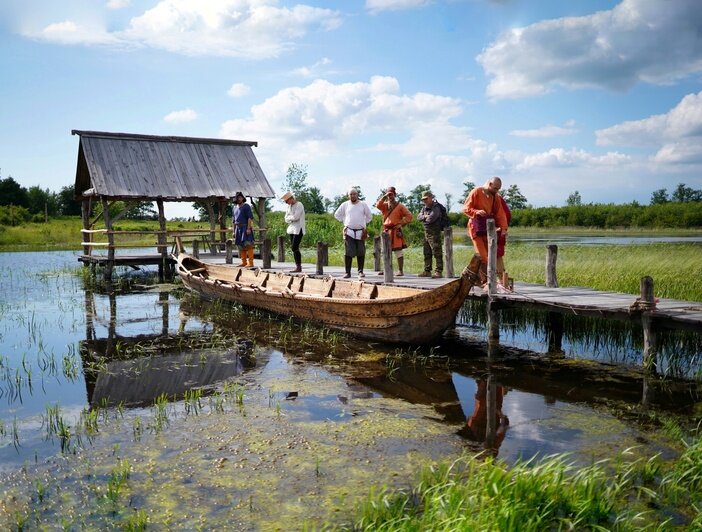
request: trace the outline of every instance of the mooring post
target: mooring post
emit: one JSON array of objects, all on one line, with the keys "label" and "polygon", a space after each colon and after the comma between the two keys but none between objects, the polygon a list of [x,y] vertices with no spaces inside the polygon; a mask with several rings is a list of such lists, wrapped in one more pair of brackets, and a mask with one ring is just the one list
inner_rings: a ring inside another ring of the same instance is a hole
[{"label": "mooring post", "polygon": [[654,286],[653,279],[649,276],[641,277],[640,284],[640,300],[643,310],[642,314],[643,342],[643,361],[644,369],[653,373],[657,373],[657,353],[656,336],[651,311],[655,309]]},{"label": "mooring post", "polygon": [[233,243],[232,239],[227,239],[225,243],[225,263],[228,264],[232,264],[233,262]]},{"label": "mooring post", "polygon": [[324,273],[324,263],[323,250],[324,244],[322,241],[318,241],[317,243],[316,274],[321,275]]},{"label": "mooring post", "polygon": [[109,204],[107,199],[103,197],[102,202],[103,214],[105,225],[107,231],[108,245],[108,257],[105,269],[105,278],[110,282],[112,278],[112,274],[115,263],[115,243],[111,217],[109,211]]},{"label": "mooring post", "polygon": [[448,227],[443,230],[444,232],[444,269],[447,278],[451,278],[455,277],[454,263],[453,256],[453,234],[452,227]]},{"label": "mooring post", "polygon": [[384,282],[391,283],[394,281],[394,275],[392,261],[392,254],[390,234],[384,231],[381,234],[383,264]]},{"label": "mooring post", "polygon": [[194,258],[199,258],[199,240],[195,237],[192,242],[192,254]]},{"label": "mooring post", "polygon": [[488,263],[487,267],[488,289],[487,307],[488,315],[488,341],[499,342],[499,314],[496,308],[496,302],[493,298],[497,292],[496,265],[497,259],[497,240],[496,227],[494,219],[487,220],[488,243]]},{"label": "mooring post", "polygon": [[546,286],[550,288],[557,288],[558,286],[557,278],[556,273],[556,265],[558,249],[558,245],[548,245],[547,248],[546,275]]},{"label": "mooring post", "polygon": [[272,243],[270,238],[267,237],[262,240],[261,246],[261,250],[262,266],[265,270],[271,268],[271,258],[272,252],[271,254]]},{"label": "mooring post", "polygon": [[381,262],[382,258],[381,247],[381,236],[375,236],[373,240],[374,269],[374,271],[378,272],[382,271]]},{"label": "mooring post", "polygon": [[329,264],[329,258],[328,260],[329,255],[328,251],[329,247],[329,245],[327,242],[323,242],[322,245],[322,254],[323,266],[328,266]]},{"label": "mooring post", "polygon": [[277,261],[280,262],[285,262],[285,236],[280,234],[277,238]]}]

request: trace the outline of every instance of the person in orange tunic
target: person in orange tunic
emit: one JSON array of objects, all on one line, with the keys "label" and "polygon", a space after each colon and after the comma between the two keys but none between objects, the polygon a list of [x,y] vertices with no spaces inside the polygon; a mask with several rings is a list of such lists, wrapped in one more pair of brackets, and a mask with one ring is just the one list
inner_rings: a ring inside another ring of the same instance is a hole
[{"label": "person in orange tunic", "polygon": [[412,221],[413,216],[409,210],[403,204],[398,202],[396,198],[396,188],[391,186],[387,188],[384,195],[379,198],[375,207],[381,211],[383,218],[383,231],[390,235],[390,242],[391,248],[397,260],[399,271],[394,275],[401,276],[405,275],[403,268],[404,262],[403,249],[407,247],[401,228]]},{"label": "person in orange tunic", "polygon": [[482,186],[474,188],[465,199],[463,211],[470,219],[467,227],[467,231],[473,243],[475,251],[480,254],[482,263],[480,271],[482,281],[487,282],[487,266],[488,254],[487,231],[487,219],[494,218],[498,230],[506,237],[508,226],[506,215],[501,202],[497,196],[502,184],[500,177],[493,177]]}]

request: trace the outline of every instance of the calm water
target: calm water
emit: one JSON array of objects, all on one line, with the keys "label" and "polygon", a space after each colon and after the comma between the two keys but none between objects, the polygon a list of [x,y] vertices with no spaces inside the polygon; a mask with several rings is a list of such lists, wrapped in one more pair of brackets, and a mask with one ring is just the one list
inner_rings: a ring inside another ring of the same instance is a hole
[{"label": "calm water", "polygon": [[[0,331],[0,469],[6,476],[28,462],[40,469],[62,454],[62,440],[52,428],[50,409],[57,407],[72,436],[66,453],[81,456],[117,445],[136,462],[155,444],[166,457],[188,447],[191,434],[220,434],[223,425],[209,425],[218,414],[236,416],[238,431],[271,431],[271,422],[258,426],[263,418],[282,419],[311,447],[324,445],[333,424],[349,441],[362,436],[344,433],[362,421],[379,433],[398,423],[411,423],[413,428],[400,427],[382,450],[383,459],[403,461],[410,449],[420,448],[431,458],[451,458],[465,448],[479,450],[488,445],[508,462],[538,454],[572,452],[586,462],[596,453],[614,454],[635,443],[653,452],[669,452],[663,444],[617,414],[617,410],[657,410],[692,422],[700,414],[700,389],[688,380],[646,378],[636,368],[640,360],[637,332],[616,327],[604,336],[591,331],[605,325],[590,321],[581,327],[568,320],[557,351],[553,348],[548,316],[505,316],[500,347],[487,347],[481,307],[466,303],[455,328],[433,347],[401,350],[330,335],[314,328],[240,310],[234,313],[184,294],[177,286],[154,284],[151,276],[127,275],[116,289],[85,286],[73,252],[0,254]],[[663,365],[674,373],[688,378],[699,373],[700,338],[689,335],[670,339],[676,354]],[[153,404],[163,395],[168,396],[171,412],[167,429],[154,428],[161,413]],[[91,408],[100,410],[106,422],[96,434],[86,430],[84,420]],[[242,418],[233,406],[232,382],[247,392],[238,407],[253,412]],[[486,434],[486,403],[496,418],[496,434]],[[351,467],[359,458],[349,449],[347,466],[334,452],[335,468]],[[375,436],[364,452],[379,453],[383,444]],[[218,402],[223,389],[229,394],[231,413]],[[203,392],[197,402],[187,398],[192,389]],[[329,475],[324,482],[346,482]],[[192,416],[200,408],[208,416]]]}]

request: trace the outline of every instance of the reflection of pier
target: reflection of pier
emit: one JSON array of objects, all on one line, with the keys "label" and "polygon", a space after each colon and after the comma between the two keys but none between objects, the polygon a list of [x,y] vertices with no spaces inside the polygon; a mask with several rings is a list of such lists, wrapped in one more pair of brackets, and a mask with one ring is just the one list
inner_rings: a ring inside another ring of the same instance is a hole
[{"label": "reflection of pier", "polygon": [[[126,321],[131,325],[156,321],[150,328],[161,332],[149,334],[120,334],[117,301],[120,296],[112,291],[108,293],[109,319],[104,319],[97,317],[95,293],[86,289],[85,294],[86,324],[86,339],[80,342],[79,349],[83,363],[88,401],[93,406],[146,406],[151,405],[158,396],[164,394],[170,399],[182,398],[186,391],[197,388],[207,390],[217,383],[238,375],[255,364],[255,360],[251,356],[251,344],[246,341],[232,341],[232,346],[212,348],[210,335],[199,332],[185,332],[181,323],[178,331],[171,334],[169,324],[169,293],[165,292],[135,294],[140,297],[157,299],[162,315],[149,318],[141,317]],[[97,327],[106,330],[106,336],[98,337]]]}]

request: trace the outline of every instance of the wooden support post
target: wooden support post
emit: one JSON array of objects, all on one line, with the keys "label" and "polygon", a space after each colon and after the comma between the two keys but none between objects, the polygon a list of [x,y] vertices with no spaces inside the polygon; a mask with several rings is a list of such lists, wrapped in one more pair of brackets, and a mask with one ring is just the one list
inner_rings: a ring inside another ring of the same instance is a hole
[{"label": "wooden support post", "polygon": [[383,265],[384,282],[391,283],[394,281],[394,276],[392,260],[392,255],[390,234],[383,231],[380,236],[381,236]]},{"label": "wooden support post", "polygon": [[159,294],[159,304],[162,309],[162,334],[164,337],[168,335],[169,327],[169,293],[162,290]]},{"label": "wooden support post", "polygon": [[488,291],[488,297],[493,296],[497,291],[496,267],[497,257],[497,240],[496,225],[494,219],[488,219],[487,222],[488,257],[487,271]]},{"label": "wooden support post", "polygon": [[233,243],[232,239],[227,239],[225,243],[225,263],[228,264],[232,264],[233,262]]},{"label": "wooden support post", "polygon": [[105,269],[105,279],[111,280],[114,266],[115,253],[114,242],[114,236],[112,232],[112,222],[110,217],[108,200],[103,197],[102,200],[103,215],[108,239],[108,257]]},{"label": "wooden support post", "polygon": [[486,423],[485,448],[490,449],[495,449],[497,422],[497,402],[496,383],[493,375],[488,375],[486,387],[486,410],[487,418]]},{"label": "wooden support post", "polygon": [[558,245],[548,245],[547,248],[546,275],[545,274],[546,282],[546,286],[550,288],[554,288],[558,287],[557,277],[556,272],[556,266],[558,249]]},{"label": "wooden support post", "polygon": [[329,265],[329,252],[328,254],[329,245],[327,242],[323,242],[322,249],[322,256],[323,264],[325,267]]},{"label": "wooden support post", "polygon": [[208,214],[210,229],[209,247],[212,254],[216,254],[217,252],[216,237],[217,239],[216,230],[216,221],[214,210],[214,202],[208,200],[206,204]]},{"label": "wooden support post", "polygon": [[218,203],[219,219],[220,223],[219,244],[220,248],[226,250],[226,242],[227,234],[226,236],[227,222],[227,202],[221,199]]},{"label": "wooden support post", "polygon": [[271,238],[264,238],[261,245],[261,250],[262,266],[265,270],[271,268],[271,257],[272,253],[271,251],[272,247]]},{"label": "wooden support post", "polygon": [[[91,226],[90,225],[90,213],[91,201],[88,199],[84,199],[81,204],[82,225],[84,230],[89,230]],[[82,241],[86,242],[92,242],[92,233],[82,233]],[[91,255],[92,247],[88,245],[83,247],[83,253],[88,256]],[[84,266],[88,266],[90,264],[88,262],[84,262]]]},{"label": "wooden support post", "polygon": [[451,278],[455,277],[454,263],[453,258],[453,231],[452,227],[448,227],[443,230],[444,232],[444,269],[447,278]]},{"label": "wooden support post", "polygon": [[642,305],[645,310],[642,313],[643,343],[643,363],[644,369],[652,373],[657,373],[657,348],[656,335],[652,315],[650,311],[655,309],[654,285],[653,280],[650,276],[641,277],[640,284],[640,300]]},{"label": "wooden support post", "polygon": [[192,256],[195,258],[199,258],[199,241],[197,237],[193,239],[192,244]]},{"label": "wooden support post", "polygon": [[164,207],[164,203],[162,199],[158,199],[157,202],[159,225],[160,231],[157,236],[158,248],[161,258],[158,269],[159,278],[160,282],[163,282],[165,273],[168,267],[168,252],[166,238],[167,240],[166,232],[167,228]]},{"label": "wooden support post", "polygon": [[382,261],[381,242],[381,236],[375,236],[373,240],[374,271],[379,272],[383,270],[381,265]]},{"label": "wooden support post", "polygon": [[285,262],[285,236],[280,234],[277,238],[277,261],[280,262]]},{"label": "wooden support post", "polygon": [[488,316],[488,343],[494,342],[499,344],[500,332],[500,316],[496,306],[496,302],[491,299],[491,296],[488,296],[487,310]]},{"label": "wooden support post", "polygon": [[[261,255],[263,258],[263,243],[265,242],[267,235],[265,214],[266,202],[267,198],[263,197],[258,197],[255,211],[258,216],[258,226],[261,231],[259,233],[259,239],[261,242]],[[268,258],[264,260],[263,267],[266,268],[271,268],[271,261],[270,254],[272,250],[271,242],[269,238],[268,249]],[[252,199],[252,207],[253,205],[253,197]]]},{"label": "wooden support post", "polygon": [[324,271],[324,264],[323,251],[324,243],[318,240],[317,245],[317,249],[316,270],[316,274],[322,275]]}]

